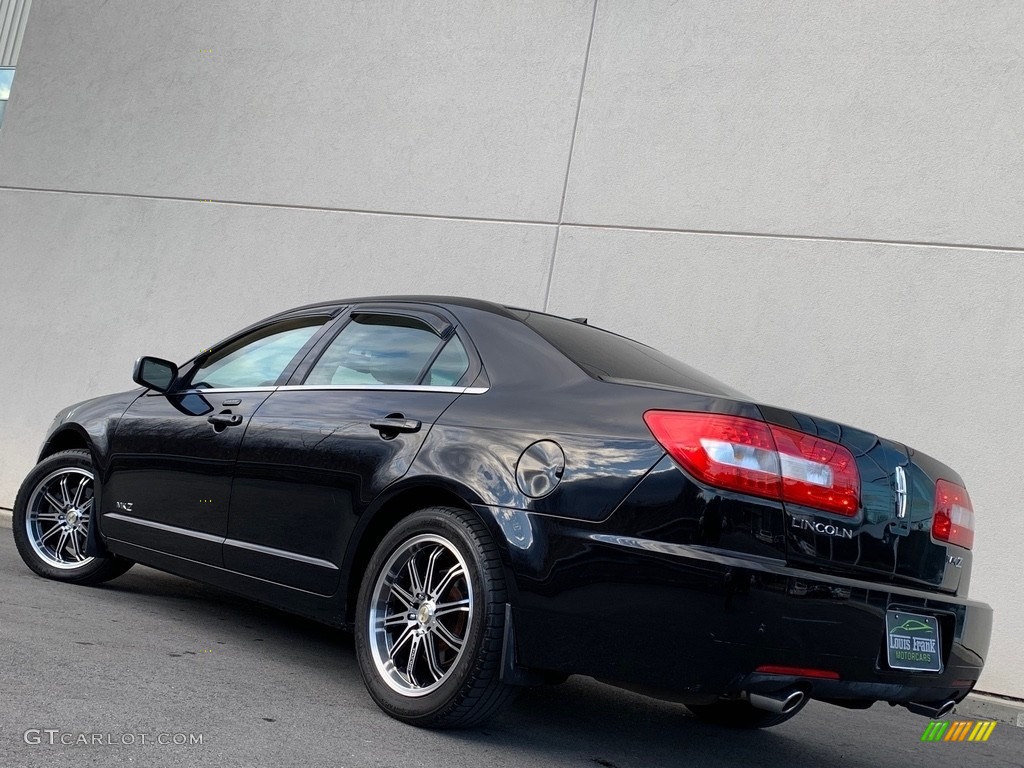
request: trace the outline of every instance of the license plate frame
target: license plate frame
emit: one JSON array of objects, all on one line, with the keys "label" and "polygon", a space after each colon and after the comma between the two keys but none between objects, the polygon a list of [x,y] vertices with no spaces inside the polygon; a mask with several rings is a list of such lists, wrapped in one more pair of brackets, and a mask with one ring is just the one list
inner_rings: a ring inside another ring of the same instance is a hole
[{"label": "license plate frame", "polygon": [[886,610],[886,632],[885,637],[888,665],[893,669],[934,674],[943,672],[941,634],[938,620],[935,616],[899,610]]}]

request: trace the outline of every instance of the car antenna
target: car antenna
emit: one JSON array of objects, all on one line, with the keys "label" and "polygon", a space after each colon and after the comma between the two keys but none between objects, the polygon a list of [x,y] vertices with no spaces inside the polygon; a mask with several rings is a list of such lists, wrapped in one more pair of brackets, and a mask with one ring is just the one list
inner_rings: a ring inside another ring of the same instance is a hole
[{"label": "car antenna", "polygon": [[588,318],[584,317],[577,317],[575,318],[571,318],[572,321],[578,323],[585,325],[589,324],[588,323]]}]

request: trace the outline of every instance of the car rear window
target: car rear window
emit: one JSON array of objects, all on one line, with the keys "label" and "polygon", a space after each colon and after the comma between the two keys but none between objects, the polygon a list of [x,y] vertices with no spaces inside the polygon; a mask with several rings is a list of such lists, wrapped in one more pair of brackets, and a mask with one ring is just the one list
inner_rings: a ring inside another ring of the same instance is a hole
[{"label": "car rear window", "polygon": [[648,346],[619,335],[591,326],[551,315],[520,310],[513,310],[527,325],[594,378],[617,383],[644,384],[684,389],[733,398],[748,399],[743,394],[694,368]]}]

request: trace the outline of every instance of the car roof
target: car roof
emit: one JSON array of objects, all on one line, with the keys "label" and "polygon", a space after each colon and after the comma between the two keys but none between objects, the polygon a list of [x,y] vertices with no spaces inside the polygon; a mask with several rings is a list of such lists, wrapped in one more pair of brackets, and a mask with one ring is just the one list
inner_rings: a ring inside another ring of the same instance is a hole
[{"label": "car roof", "polygon": [[512,312],[511,308],[495,302],[465,297],[433,295],[379,295],[318,302],[289,309],[271,316],[268,320],[296,313],[306,312],[311,310],[336,308],[355,304],[376,303],[407,303],[465,307],[490,312],[511,319],[519,320]]}]

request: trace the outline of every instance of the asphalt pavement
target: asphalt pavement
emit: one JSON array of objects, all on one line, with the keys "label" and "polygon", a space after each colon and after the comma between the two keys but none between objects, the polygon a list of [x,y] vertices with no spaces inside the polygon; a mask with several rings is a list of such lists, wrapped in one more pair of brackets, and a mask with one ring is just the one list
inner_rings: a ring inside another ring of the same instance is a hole
[{"label": "asphalt pavement", "polygon": [[8,528],[0,530],[0,766],[219,766],[490,768],[505,767],[652,768],[689,765],[849,766],[853,768],[968,766],[1024,766],[1024,729],[1000,723],[985,743],[920,742],[929,720],[880,703],[866,711],[850,711],[814,702],[790,723],[760,732],[733,732],[698,723],[679,705],[656,701],[575,676],[560,686],[524,690],[508,709],[484,727],[460,732],[428,732],[393,721],[378,710],[360,683],[351,636],[202,585],[138,566],[104,587],[74,587],[38,578],[20,562]]}]

